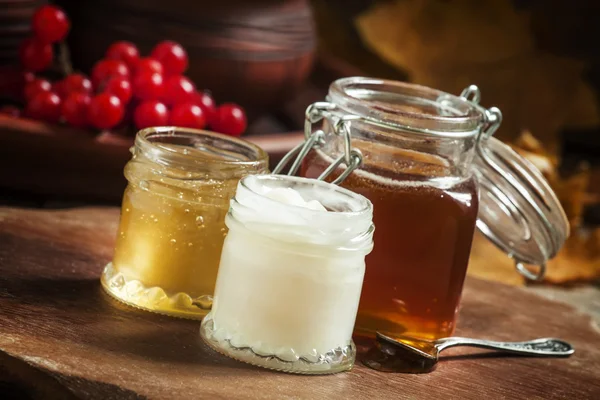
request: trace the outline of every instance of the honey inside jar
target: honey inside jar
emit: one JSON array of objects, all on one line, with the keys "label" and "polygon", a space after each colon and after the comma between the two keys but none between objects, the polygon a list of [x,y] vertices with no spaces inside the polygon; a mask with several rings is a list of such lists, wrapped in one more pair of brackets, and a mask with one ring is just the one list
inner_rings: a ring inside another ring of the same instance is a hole
[{"label": "honey inside jar", "polygon": [[110,294],[131,305],[152,311],[181,317],[200,318],[210,310],[222,247],[227,230],[224,220],[239,179],[244,175],[267,172],[267,155],[257,147],[240,140],[207,132],[169,128],[156,128],[142,131],[138,135],[132,161],[126,165],[125,174],[129,184],[124,194],[114,258],[105,270],[102,279],[104,287]]},{"label": "honey inside jar", "polygon": [[[450,177],[443,159],[427,154],[354,139],[353,146],[361,150],[365,160],[363,166],[349,175],[340,185],[370,199],[374,206],[373,222],[377,228],[374,234],[374,250],[366,257],[367,266],[355,329],[357,335],[374,336],[376,331],[392,336],[404,335],[429,339],[434,339],[451,335],[455,327],[455,318],[465,277],[478,208],[477,186],[474,178],[458,179]],[[320,150],[313,150],[304,162],[303,177],[317,177],[334,161]],[[338,171],[327,179],[334,179],[342,172]]]}]

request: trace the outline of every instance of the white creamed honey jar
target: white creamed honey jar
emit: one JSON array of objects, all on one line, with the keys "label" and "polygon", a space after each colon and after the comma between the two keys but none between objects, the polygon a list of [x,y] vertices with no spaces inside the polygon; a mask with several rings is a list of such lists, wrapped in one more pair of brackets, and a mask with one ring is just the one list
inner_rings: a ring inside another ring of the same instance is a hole
[{"label": "white creamed honey jar", "polygon": [[229,232],[225,240],[220,263],[212,311],[203,320],[200,333],[207,343],[216,350],[238,360],[273,369],[297,373],[318,374],[338,372],[352,368],[355,356],[355,348],[351,338],[358,307],[365,269],[365,257],[373,248],[372,204],[365,197],[326,182],[310,179],[278,175],[256,175],[243,178],[239,183],[226,219]]}]

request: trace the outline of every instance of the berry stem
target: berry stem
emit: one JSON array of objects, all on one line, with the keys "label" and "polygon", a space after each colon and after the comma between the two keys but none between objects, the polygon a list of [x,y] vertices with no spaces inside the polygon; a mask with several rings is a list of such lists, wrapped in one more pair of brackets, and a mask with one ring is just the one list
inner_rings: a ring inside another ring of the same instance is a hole
[{"label": "berry stem", "polygon": [[63,41],[61,41],[58,46],[59,50],[58,60],[59,68],[64,77],[65,77],[73,73],[73,68],[70,57],[70,53],[67,44]]}]

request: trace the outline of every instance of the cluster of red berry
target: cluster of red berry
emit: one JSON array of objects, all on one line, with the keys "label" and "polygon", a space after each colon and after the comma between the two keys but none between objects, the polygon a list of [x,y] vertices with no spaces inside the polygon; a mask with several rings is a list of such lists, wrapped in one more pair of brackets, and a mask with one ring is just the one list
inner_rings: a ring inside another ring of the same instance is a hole
[{"label": "cluster of red berry", "polygon": [[72,73],[54,84],[43,78],[37,77],[33,74],[46,70],[53,62],[53,44],[64,40],[70,28],[70,21],[64,12],[58,7],[46,5],[38,9],[33,17],[32,26],[33,36],[22,43],[20,51],[20,60],[26,72],[24,98],[26,102],[25,115],[31,118],[52,122],[63,121],[75,127],[91,127],[99,129],[110,129],[127,122],[130,117],[137,128],[168,125],[201,129],[209,126],[212,130],[231,135],[239,136],[245,131],[247,122],[244,110],[236,104],[226,103],[218,106],[209,93],[197,90],[193,82],[183,75],[188,66],[188,57],[184,48],[177,43],[170,41],[159,42],[152,50],[149,57],[141,57],[137,47],[132,43],[124,41],[115,42],[108,49],[104,58],[95,64],[89,77],[79,73]]}]

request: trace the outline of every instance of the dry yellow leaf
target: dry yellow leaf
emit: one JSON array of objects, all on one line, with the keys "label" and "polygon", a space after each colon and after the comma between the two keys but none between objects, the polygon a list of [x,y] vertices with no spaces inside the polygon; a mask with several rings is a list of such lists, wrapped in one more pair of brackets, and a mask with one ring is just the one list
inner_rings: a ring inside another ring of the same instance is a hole
[{"label": "dry yellow leaf", "polygon": [[467,274],[483,279],[495,281],[516,286],[520,286],[525,284],[525,278],[518,273],[515,268],[514,263],[504,252],[499,249],[482,234],[477,231],[474,236]]},{"label": "dry yellow leaf", "polygon": [[545,281],[552,283],[559,284],[582,281],[589,281],[594,280],[600,277],[600,229],[596,229],[591,231],[586,231],[578,230],[568,239],[563,248],[555,258],[549,261]]},{"label": "dry yellow leaf", "polygon": [[389,63],[407,72],[413,82],[457,94],[470,84],[479,85],[483,95],[482,104],[487,107],[496,106],[502,110],[504,117],[503,123],[497,135],[504,140],[513,141],[526,129],[536,133],[551,154],[560,154],[559,132],[567,125],[589,126],[600,121],[600,112],[589,87],[582,77],[585,66],[584,62],[545,53],[535,48],[530,23],[530,11],[517,11],[511,0],[495,0],[485,1],[463,0],[449,2],[436,0],[399,0],[390,2],[378,3],[357,18],[355,22],[360,37],[369,48]]},{"label": "dry yellow leaf", "polygon": [[526,12],[517,12],[508,0],[491,0],[487,1],[471,0],[444,1],[428,0],[400,0],[391,2],[376,3],[373,7],[357,18],[356,25],[362,40],[381,57],[400,68],[407,68],[413,73],[418,73],[418,69],[440,69],[440,64],[456,66],[463,66],[482,63],[493,63],[513,58],[526,53],[533,47],[533,42],[529,34],[530,15]]}]

